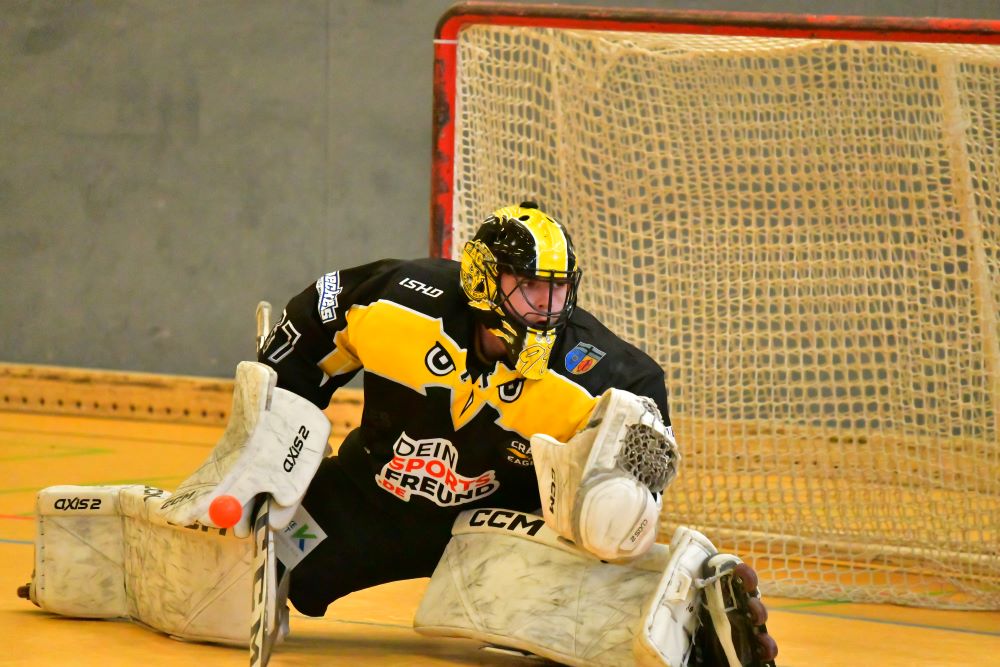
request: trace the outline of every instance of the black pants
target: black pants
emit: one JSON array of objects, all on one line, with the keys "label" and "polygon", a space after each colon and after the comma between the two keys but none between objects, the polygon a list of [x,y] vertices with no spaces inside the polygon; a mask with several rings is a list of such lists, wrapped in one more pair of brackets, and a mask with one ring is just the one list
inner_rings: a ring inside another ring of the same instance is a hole
[{"label": "black pants", "polygon": [[322,616],[331,602],[352,592],[391,581],[431,576],[449,540],[454,517],[449,514],[417,518],[411,513],[399,512],[376,503],[351,480],[337,456],[323,461],[304,498],[303,505],[328,537],[291,571],[289,599],[300,613],[310,616]]}]

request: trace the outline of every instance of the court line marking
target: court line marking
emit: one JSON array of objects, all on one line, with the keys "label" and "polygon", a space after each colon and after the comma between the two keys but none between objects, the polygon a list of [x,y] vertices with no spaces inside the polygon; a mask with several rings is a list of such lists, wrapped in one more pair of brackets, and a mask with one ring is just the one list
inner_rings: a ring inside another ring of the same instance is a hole
[{"label": "court line marking", "polygon": [[1000,631],[996,632],[985,630],[978,630],[918,623],[849,615],[825,613],[801,608],[797,609],[776,607],[777,608],[768,607],[768,611],[774,613],[786,612],[786,613],[821,617],[825,619],[834,619],[864,622],[913,628],[917,629],[934,630],[967,634],[1000,637]]},{"label": "court line marking", "polygon": [[[853,616],[829,614],[776,607],[768,607],[768,611],[774,613],[784,612],[805,615],[817,616],[827,619],[835,619],[865,622],[914,628],[968,634],[1000,637],[1000,632],[993,632],[985,630],[978,630],[890,620]],[[293,617],[313,621],[368,625],[382,627],[413,629],[409,626],[371,621],[361,621],[322,617],[318,618],[297,614],[292,614]]]},{"label": "court line marking", "polygon": [[0,456],[0,462],[22,461],[40,459],[53,459],[80,456],[92,456],[102,454],[111,454],[115,452],[111,449],[94,448],[74,449],[74,445],[66,445],[45,443],[34,446],[41,447],[49,447],[61,450],[71,450],[69,451],[56,451],[44,453],[10,456]]},{"label": "court line marking", "polygon": [[25,429],[8,429],[0,428],[0,434],[26,434],[36,436],[51,436],[95,440],[93,439],[129,442],[155,443],[182,446],[205,447],[212,446],[215,442],[203,441],[193,441],[177,442],[164,437],[142,437],[107,434],[93,434],[70,432],[53,434],[52,431]]},{"label": "court line marking", "polygon": [[[840,619],[916,628],[990,636],[1000,636],[1000,632],[995,632],[948,627],[861,617],[854,617],[813,612],[768,607],[769,612],[776,613],[784,611],[806,615],[820,616],[827,619]],[[318,618],[297,614],[291,614],[295,618],[299,618],[313,621],[368,625],[384,627],[411,629],[410,626],[370,621],[361,621],[322,617]]]},{"label": "court line marking", "polygon": [[[168,480],[184,481],[191,473],[182,473],[175,475],[144,478],[145,482],[132,479],[89,482],[80,482],[74,485],[85,486],[124,485],[132,484],[139,485],[149,485],[150,482]],[[0,495],[29,492],[36,493],[41,489],[37,485],[30,487],[0,488]]]}]

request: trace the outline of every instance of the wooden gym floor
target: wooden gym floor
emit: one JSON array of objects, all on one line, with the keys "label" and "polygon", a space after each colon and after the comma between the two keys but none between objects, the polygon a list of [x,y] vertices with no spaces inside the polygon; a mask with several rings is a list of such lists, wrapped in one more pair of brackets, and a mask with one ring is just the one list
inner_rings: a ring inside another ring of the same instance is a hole
[{"label": "wooden gym floor", "polygon": [[[48,615],[15,595],[16,588],[30,580],[33,560],[34,500],[37,489],[54,484],[106,484],[147,483],[171,490],[201,462],[221,432],[222,426],[4,411],[0,405],[0,618],[0,665],[246,665],[249,654],[239,649],[179,642],[127,622],[74,620]],[[946,612],[887,606],[766,598],[770,612],[769,628],[780,644],[778,664],[784,667],[841,667],[847,665],[875,665],[886,667],[1000,665],[1000,612]],[[413,633],[409,623],[427,580],[412,580],[357,593],[333,604],[326,618],[312,619],[292,612],[290,638],[277,648],[271,662],[273,666],[326,664],[383,665],[528,665],[536,662],[483,651],[475,641],[428,639]]]}]

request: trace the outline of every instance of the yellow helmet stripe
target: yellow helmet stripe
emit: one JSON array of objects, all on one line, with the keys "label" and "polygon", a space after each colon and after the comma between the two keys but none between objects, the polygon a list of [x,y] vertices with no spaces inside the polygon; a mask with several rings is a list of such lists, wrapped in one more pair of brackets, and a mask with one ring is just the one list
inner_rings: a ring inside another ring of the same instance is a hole
[{"label": "yellow helmet stripe", "polygon": [[529,220],[523,223],[531,233],[535,241],[537,262],[536,271],[570,271],[569,262],[568,244],[565,234],[561,226],[539,211],[529,211]]}]

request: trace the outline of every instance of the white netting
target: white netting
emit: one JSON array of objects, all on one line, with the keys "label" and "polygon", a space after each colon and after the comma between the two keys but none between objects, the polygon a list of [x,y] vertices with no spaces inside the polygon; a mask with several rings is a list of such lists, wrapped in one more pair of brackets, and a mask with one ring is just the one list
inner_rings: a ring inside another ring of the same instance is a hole
[{"label": "white netting", "polygon": [[668,35],[478,26],[459,33],[453,242],[456,253],[484,216],[498,206],[531,198],[568,225],[585,269],[580,302],[659,361],[666,370],[673,420],[685,461],[665,500],[667,521],[695,525],[728,547],[756,554],[772,594],[976,608],[1000,608],[1000,150],[1000,47]]},{"label": "white netting", "polygon": [[665,440],[662,434],[652,427],[641,423],[628,425],[623,441],[623,446],[616,459],[616,465],[636,478],[638,482],[654,493],[662,493],[669,482],[676,475],[677,465],[677,456],[671,442]]}]

